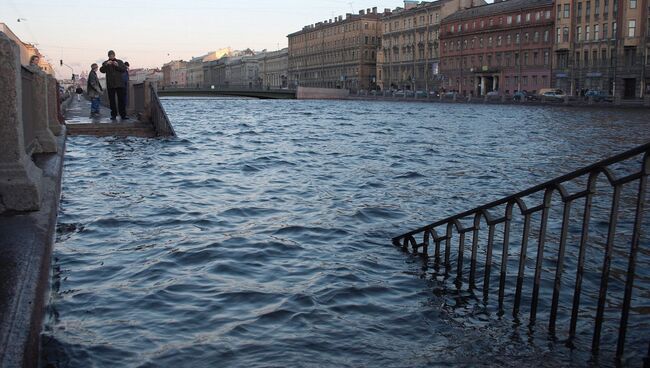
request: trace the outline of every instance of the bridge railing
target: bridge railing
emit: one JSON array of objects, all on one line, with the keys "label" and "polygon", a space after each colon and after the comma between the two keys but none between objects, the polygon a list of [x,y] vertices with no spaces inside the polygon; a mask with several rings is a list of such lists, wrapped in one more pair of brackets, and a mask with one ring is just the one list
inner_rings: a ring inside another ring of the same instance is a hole
[{"label": "bridge railing", "polygon": [[[592,354],[598,355],[605,340],[608,349],[620,360],[626,352],[626,338],[634,335],[636,354],[650,354],[650,339],[647,335],[650,318],[648,308],[650,281],[645,270],[641,276],[637,271],[646,269],[650,264],[650,250],[647,238],[642,243],[641,234],[649,226],[644,221],[647,180],[650,169],[650,143],[639,147],[510,196],[430,224],[392,239],[393,244],[427,258],[433,247],[435,270],[444,269],[445,279],[453,277],[454,288],[481,292],[486,305],[492,303],[501,317],[509,309],[516,320],[524,319],[523,310],[528,309],[529,326],[534,326],[541,311],[547,319],[549,335],[563,339],[572,347],[577,340],[590,343]],[[635,324],[636,334],[628,335],[629,321],[633,309],[643,322],[641,327]],[[605,337],[602,331],[606,323],[608,327]]]},{"label": "bridge railing", "polygon": [[193,87],[185,86],[181,87],[175,86],[163,86],[159,88],[162,91],[172,92],[173,91],[236,91],[267,92],[295,92],[296,89],[284,88],[269,88],[260,86],[238,85],[231,85],[227,86],[221,85],[217,85],[213,86],[205,86]]}]

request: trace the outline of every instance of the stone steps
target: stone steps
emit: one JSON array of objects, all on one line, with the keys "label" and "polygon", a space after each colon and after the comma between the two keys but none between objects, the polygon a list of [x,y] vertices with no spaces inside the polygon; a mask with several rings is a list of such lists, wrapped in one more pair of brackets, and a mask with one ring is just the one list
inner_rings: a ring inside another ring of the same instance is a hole
[{"label": "stone steps", "polygon": [[149,138],[157,136],[151,123],[131,122],[126,123],[122,122],[111,122],[113,123],[67,124],[68,135],[73,136],[96,136],[100,137],[111,136],[122,136],[145,137]]}]

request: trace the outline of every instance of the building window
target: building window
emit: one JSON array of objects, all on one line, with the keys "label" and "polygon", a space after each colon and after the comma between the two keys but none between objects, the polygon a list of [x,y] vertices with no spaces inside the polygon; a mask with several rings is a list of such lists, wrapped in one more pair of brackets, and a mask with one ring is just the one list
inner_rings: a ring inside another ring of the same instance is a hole
[{"label": "building window", "polygon": [[564,4],[564,13],[563,18],[568,19],[570,16],[570,4]]},{"label": "building window", "polygon": [[562,17],[562,5],[558,4],[557,7],[557,18],[559,21]]},{"label": "building window", "polygon": [[628,37],[635,37],[636,20],[629,20],[628,23]]},{"label": "building window", "polygon": [[556,42],[558,43],[562,42],[562,32],[560,27],[558,27],[557,30],[556,38]]},{"label": "building window", "polygon": [[526,15],[526,22],[530,22],[531,20],[531,15],[532,14],[528,13]]},{"label": "building window", "polygon": [[582,37],[582,28],[581,26],[577,26],[576,29],[576,40],[577,42],[581,41]]},{"label": "building window", "polygon": [[594,40],[597,41],[599,40],[599,25],[594,25]]},{"label": "building window", "polygon": [[632,9],[636,9],[637,5],[637,0],[630,0],[629,3],[629,8]]},{"label": "building window", "polygon": [[569,28],[567,27],[563,27],[563,42],[569,42]]},{"label": "building window", "polygon": [[548,51],[545,51],[544,54],[544,64],[545,66],[549,65],[549,57],[550,55]]},{"label": "building window", "polygon": [[512,24],[512,16],[507,16],[507,23],[508,25]]},{"label": "building window", "polygon": [[516,20],[518,24],[521,23],[522,17],[521,13],[520,15],[519,13],[516,17]]},{"label": "building window", "polygon": [[582,3],[578,1],[577,6],[576,16],[579,20],[581,18],[582,14]]},{"label": "building window", "polygon": [[608,25],[609,24],[605,23],[603,25],[603,32],[602,36],[603,40],[606,40],[608,36]]},{"label": "building window", "polygon": [[550,32],[547,30],[545,30],[544,33],[544,41],[545,43],[549,42],[549,38]]},{"label": "building window", "polygon": [[590,41],[590,27],[588,24],[585,28],[585,41]]}]

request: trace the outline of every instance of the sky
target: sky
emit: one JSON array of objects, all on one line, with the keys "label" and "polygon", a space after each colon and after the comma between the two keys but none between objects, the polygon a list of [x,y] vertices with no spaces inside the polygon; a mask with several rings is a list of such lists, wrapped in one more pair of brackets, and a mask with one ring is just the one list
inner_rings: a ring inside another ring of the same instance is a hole
[{"label": "sky", "polygon": [[275,50],[287,47],[287,35],[300,30],[303,26],[368,8],[377,7],[379,11],[404,5],[401,0],[243,0],[238,1],[208,0],[108,0],[95,2],[68,0],[0,0],[0,22],[4,22],[22,41],[35,44],[55,68],[58,78],[69,78],[70,69],[59,65],[60,59],[77,73],[89,70],[89,65],[106,59],[107,50],[114,49],[118,58],[129,62],[132,68],[156,68],[171,60],[184,60],[226,47],[236,49]]}]

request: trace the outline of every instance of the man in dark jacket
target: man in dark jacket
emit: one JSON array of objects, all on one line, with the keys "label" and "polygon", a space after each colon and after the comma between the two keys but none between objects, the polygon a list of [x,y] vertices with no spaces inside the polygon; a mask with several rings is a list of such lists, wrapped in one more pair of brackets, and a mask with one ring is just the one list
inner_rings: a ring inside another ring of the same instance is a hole
[{"label": "man in dark jacket", "polygon": [[[109,59],[103,62],[99,72],[106,74],[106,82],[111,112],[111,120],[115,120],[118,113],[118,106],[119,108],[119,113],[122,119],[123,120],[127,120],[125,99],[126,101],[126,88],[122,75],[126,70],[124,63],[120,60],[115,58],[115,52],[111,49],[108,53]],[[117,107],[116,104],[116,95],[117,97]]]}]

